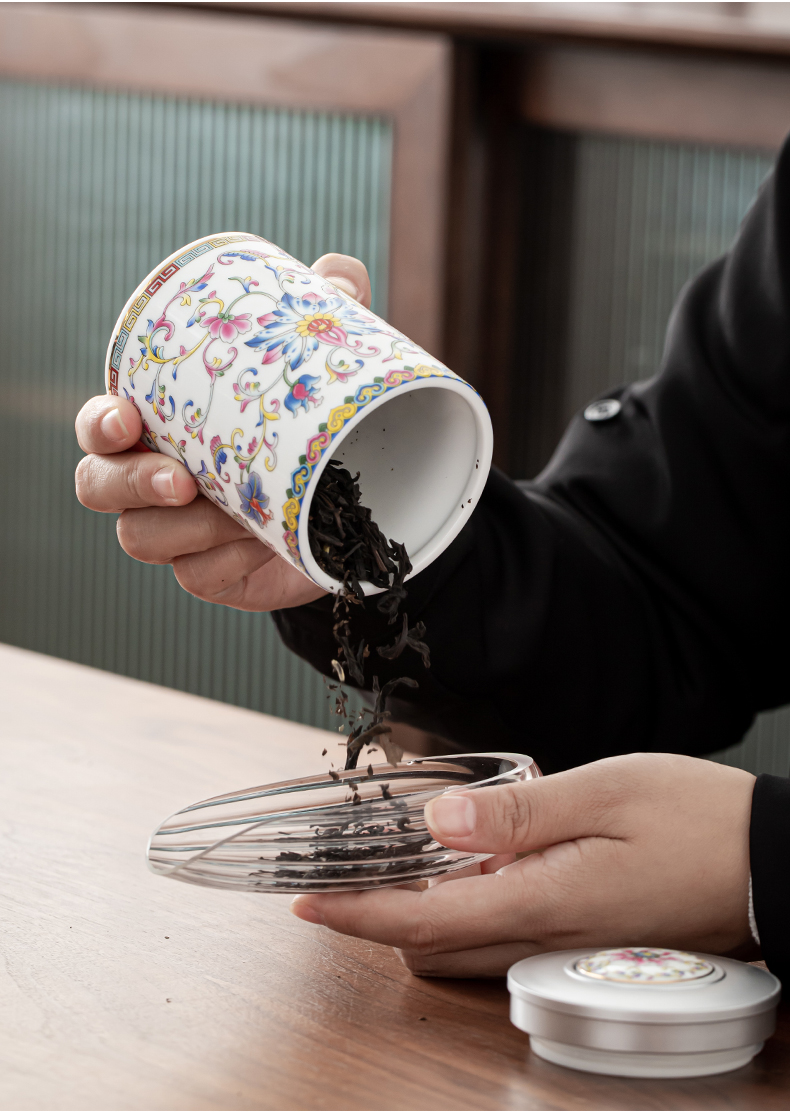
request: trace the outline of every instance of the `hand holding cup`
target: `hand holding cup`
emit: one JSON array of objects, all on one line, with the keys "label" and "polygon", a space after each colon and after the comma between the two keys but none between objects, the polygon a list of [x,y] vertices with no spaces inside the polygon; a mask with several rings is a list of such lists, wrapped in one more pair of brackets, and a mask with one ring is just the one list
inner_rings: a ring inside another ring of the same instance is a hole
[{"label": "hand holding cup", "polygon": [[[77,496],[84,506],[100,512],[120,513],[116,530],[122,547],[132,557],[146,563],[171,564],[181,586],[200,599],[253,611],[266,611],[299,605],[318,598],[325,592],[202,495],[190,471],[179,461],[152,454],[139,442],[143,431],[141,414],[124,396],[97,396],[85,403],[76,420],[77,439],[85,454],[76,471]],[[312,269],[366,307],[370,307],[371,291],[368,273],[362,261],[339,254],[327,254],[315,262]]]}]

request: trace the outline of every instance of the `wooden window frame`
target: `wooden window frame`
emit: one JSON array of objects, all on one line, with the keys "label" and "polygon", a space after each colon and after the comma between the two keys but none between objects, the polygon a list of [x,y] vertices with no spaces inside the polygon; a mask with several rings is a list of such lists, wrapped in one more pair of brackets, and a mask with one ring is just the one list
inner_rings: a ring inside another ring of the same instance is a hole
[{"label": "wooden window frame", "polygon": [[451,47],[444,36],[409,32],[387,32],[293,22],[234,12],[180,10],[156,5],[78,4],[0,4],[0,75],[7,78],[213,100],[250,105],[385,117],[392,122],[394,132],[387,319],[433,353],[441,357],[445,271],[445,196],[447,191],[451,65]]},{"label": "wooden window frame", "polygon": [[580,45],[568,44],[535,48],[526,52],[520,100],[521,116],[530,122],[558,129],[626,135],[645,139],[770,150],[776,149],[790,130],[790,60],[651,47]]}]

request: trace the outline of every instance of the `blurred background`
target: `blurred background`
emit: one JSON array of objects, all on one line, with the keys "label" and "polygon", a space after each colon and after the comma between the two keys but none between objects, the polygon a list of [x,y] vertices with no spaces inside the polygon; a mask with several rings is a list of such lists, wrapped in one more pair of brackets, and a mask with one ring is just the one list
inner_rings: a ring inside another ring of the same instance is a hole
[{"label": "blurred background", "polygon": [[[0,4],[0,374],[2,445],[11,474],[1,493],[0,641],[319,726],[333,727],[321,678],[282,648],[269,619],[199,602],[178,589],[170,568],[152,568],[127,559],[116,542],[114,517],[89,513],[74,498],[74,416],[86,398],[103,391],[104,356],[112,327],[132,288],[169,253],[200,236],[234,230],[261,234],[308,263],[329,250],[352,254],[366,261],[373,281],[374,308],[477,386],[492,412],[498,465],[517,478],[540,472],[572,413],[610,387],[656,373],[671,306],[688,277],[728,248],[790,125],[790,3],[322,3]],[[790,708],[761,716],[746,739],[716,757],[756,771],[786,775],[790,756]]]}]

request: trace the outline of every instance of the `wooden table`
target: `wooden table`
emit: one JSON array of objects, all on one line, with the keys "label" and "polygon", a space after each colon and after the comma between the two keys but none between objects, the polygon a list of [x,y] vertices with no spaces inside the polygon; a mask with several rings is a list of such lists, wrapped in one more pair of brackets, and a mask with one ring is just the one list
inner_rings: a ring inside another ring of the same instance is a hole
[{"label": "wooden table", "polygon": [[411,1109],[780,1109],[790,1103],[790,1016],[783,1012],[779,1031],[749,1069],[698,1081],[635,1081],[573,1073],[531,1056],[526,1037],[509,1024],[505,982],[421,980],[408,974],[390,950],[299,922],[289,914],[287,899],[205,890],[153,877],[142,856],[148,833],[170,812],[207,795],[322,769],[321,748],[336,739],[320,731],[0,645],[2,753],[0,895],[0,1109]]}]

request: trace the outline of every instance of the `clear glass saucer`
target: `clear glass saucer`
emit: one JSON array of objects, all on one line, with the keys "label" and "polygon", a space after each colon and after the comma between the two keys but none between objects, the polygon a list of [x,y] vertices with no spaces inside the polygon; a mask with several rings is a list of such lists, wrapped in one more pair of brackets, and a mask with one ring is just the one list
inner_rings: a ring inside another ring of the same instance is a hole
[{"label": "clear glass saucer", "polygon": [[358,890],[397,885],[463,869],[489,856],[443,848],[431,835],[424,822],[424,806],[429,800],[457,786],[476,788],[540,777],[539,769],[528,756],[504,752],[417,759],[397,765],[380,764],[338,773],[333,777],[323,774],[230,793],[187,807],[166,820],[150,839],[146,856],[151,871],[186,882],[215,888],[270,893],[287,893]]}]

